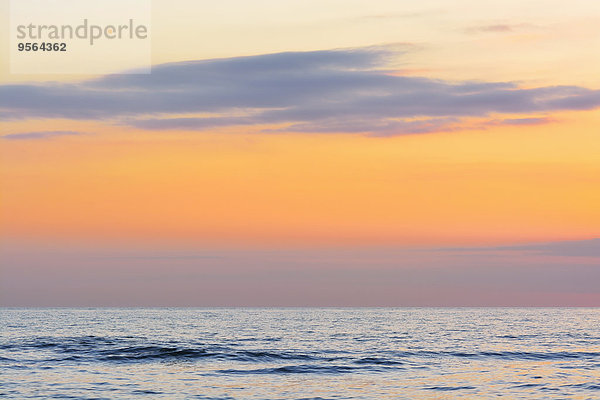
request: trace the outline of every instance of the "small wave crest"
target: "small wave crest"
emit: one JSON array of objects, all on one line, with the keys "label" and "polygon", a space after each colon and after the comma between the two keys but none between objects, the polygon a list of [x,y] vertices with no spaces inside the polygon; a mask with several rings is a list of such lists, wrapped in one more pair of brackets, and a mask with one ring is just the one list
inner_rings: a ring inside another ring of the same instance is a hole
[{"label": "small wave crest", "polygon": [[150,343],[144,338],[110,338],[86,336],[82,337],[48,338],[44,337],[20,343],[4,344],[1,348],[9,350],[39,350],[50,356],[46,361],[91,361],[128,362],[160,360],[193,360],[207,358],[222,359],[245,362],[262,362],[286,360],[297,361],[330,361],[336,358],[285,350],[266,350],[240,349],[234,346],[197,345],[170,343]]},{"label": "small wave crest", "polygon": [[289,365],[291,366],[286,366],[270,368],[248,369],[230,369],[217,371],[218,373],[229,374],[305,374],[309,373],[320,374],[337,374],[353,372],[359,368],[355,367],[342,365]]}]

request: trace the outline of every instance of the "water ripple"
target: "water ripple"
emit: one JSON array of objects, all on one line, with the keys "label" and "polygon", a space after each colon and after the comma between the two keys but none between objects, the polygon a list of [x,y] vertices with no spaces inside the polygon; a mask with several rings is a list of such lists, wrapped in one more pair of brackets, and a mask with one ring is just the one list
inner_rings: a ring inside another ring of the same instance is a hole
[{"label": "water ripple", "polygon": [[289,399],[442,398],[448,399],[505,397],[538,400],[550,398],[598,398],[600,387],[596,379],[600,361],[600,338],[597,333],[600,309],[290,309],[272,310],[216,309],[212,310],[176,309],[63,309],[50,310],[1,309],[0,364],[3,373],[0,395],[9,398],[100,398],[123,399],[135,398],[178,399]]}]

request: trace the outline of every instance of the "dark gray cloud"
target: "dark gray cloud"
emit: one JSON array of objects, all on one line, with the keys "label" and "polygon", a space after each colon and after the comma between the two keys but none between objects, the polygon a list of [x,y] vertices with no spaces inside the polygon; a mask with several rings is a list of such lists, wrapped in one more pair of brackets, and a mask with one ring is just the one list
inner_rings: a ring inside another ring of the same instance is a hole
[{"label": "dark gray cloud", "polygon": [[16,133],[8,134],[0,136],[0,138],[10,140],[22,140],[41,139],[50,138],[58,136],[64,136],[81,135],[86,133],[74,131],[38,131],[36,132],[28,132]]},{"label": "dark gray cloud", "polygon": [[[370,48],[305,52],[295,52],[164,64],[153,67],[151,75],[112,75],[76,83],[11,84],[0,86],[0,119],[44,118],[97,119],[110,121],[146,129],[178,129],[201,130],[216,127],[239,125],[282,124],[288,127],[264,131],[325,132],[358,132],[380,136],[460,129],[460,118],[496,116],[489,124],[497,124],[501,114],[505,124],[544,123],[542,113],[560,110],[584,110],[600,107],[600,91],[577,86],[550,86],[524,89],[511,82],[455,82],[419,77],[397,76],[384,69],[392,58],[398,56],[398,48],[372,47]],[[514,115],[522,113],[534,114],[524,120]]]}]

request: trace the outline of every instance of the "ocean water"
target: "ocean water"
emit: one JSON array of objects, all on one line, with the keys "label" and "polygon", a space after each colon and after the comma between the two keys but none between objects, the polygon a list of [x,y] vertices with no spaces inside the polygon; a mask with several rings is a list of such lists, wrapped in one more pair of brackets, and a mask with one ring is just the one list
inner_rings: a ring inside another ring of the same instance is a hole
[{"label": "ocean water", "polygon": [[6,398],[121,399],[487,399],[502,397],[508,399],[600,399],[600,309],[420,308],[333,309],[1,309],[0,370],[0,395]]}]

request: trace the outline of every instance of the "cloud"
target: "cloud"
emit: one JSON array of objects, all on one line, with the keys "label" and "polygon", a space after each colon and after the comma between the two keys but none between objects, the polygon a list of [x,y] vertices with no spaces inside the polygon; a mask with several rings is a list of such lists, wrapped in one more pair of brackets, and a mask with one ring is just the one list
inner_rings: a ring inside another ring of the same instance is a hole
[{"label": "cloud", "polygon": [[547,117],[533,117],[529,118],[515,118],[505,119],[498,121],[498,125],[538,125],[550,123],[555,122],[555,119]]},{"label": "cloud", "polygon": [[585,257],[600,258],[600,238],[594,238],[594,239],[537,243],[509,246],[480,247],[462,248],[444,248],[439,250],[444,251],[473,252],[485,253],[490,252],[496,253],[501,252],[523,252],[540,255],[564,257]]},{"label": "cloud", "polygon": [[468,34],[491,33],[508,33],[512,32],[526,28],[530,28],[534,27],[533,25],[524,23],[520,24],[507,24],[499,23],[497,24],[492,24],[477,26],[470,27],[465,29],[464,32]]},{"label": "cloud", "polygon": [[534,252],[541,254],[547,255],[567,257],[600,257],[600,238],[584,240],[555,242],[507,247],[499,248],[506,250],[522,250]]},{"label": "cloud", "polygon": [[86,133],[72,131],[39,131],[35,132],[28,132],[8,134],[0,136],[2,139],[13,140],[22,140],[41,139],[54,138],[52,137],[63,136],[82,135]]},{"label": "cloud", "polygon": [[[399,76],[388,69],[391,61],[403,53],[402,46],[303,52],[291,52],[253,56],[172,63],[154,66],[150,75],[111,75],[75,83],[10,84],[0,86],[0,119],[48,118],[98,119],[150,130],[173,129],[199,130],[236,125],[279,125],[265,128],[263,132],[356,132],[380,136],[455,130],[461,128],[461,121],[469,117],[488,118],[491,126],[502,120],[508,125],[543,123],[545,118],[539,114],[563,110],[585,110],[600,107],[600,91],[578,86],[549,86],[533,88],[521,88],[513,82],[481,82],[465,81],[453,82],[423,77]],[[532,115],[526,119],[518,118],[525,113]]]},{"label": "cloud", "polygon": [[512,25],[504,24],[494,24],[492,25],[488,25],[468,28],[467,31],[472,33],[473,32],[509,32],[513,31],[513,27]]},{"label": "cloud", "polygon": [[537,117],[532,117],[510,118],[501,119],[493,118],[485,120],[481,122],[476,122],[468,126],[466,124],[460,127],[463,129],[486,129],[491,127],[500,126],[527,126],[544,125],[557,122],[557,119],[545,116],[541,116]]},{"label": "cloud", "polygon": [[355,120],[350,118],[341,121],[337,119],[331,119],[321,120],[315,123],[310,122],[294,124],[285,128],[278,129],[272,131],[281,132],[299,132],[316,133],[320,132],[327,133],[335,133],[346,132],[350,133],[363,132],[372,132],[372,136],[390,136],[401,132],[405,134],[415,134],[454,130],[453,124],[460,122],[459,118],[433,118],[405,121],[407,120],[370,121],[367,123],[359,119]]}]

